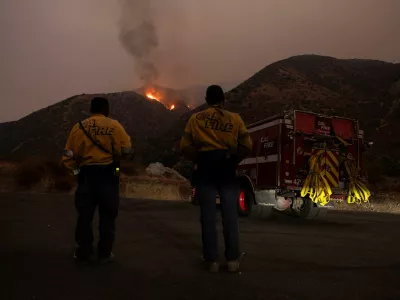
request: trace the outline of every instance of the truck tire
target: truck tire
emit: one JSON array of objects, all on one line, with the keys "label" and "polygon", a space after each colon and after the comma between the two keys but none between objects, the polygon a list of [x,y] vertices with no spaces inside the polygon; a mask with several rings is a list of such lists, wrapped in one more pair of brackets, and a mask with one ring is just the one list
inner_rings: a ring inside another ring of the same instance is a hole
[{"label": "truck tire", "polygon": [[240,193],[238,201],[238,212],[239,216],[246,217],[248,217],[252,211],[253,206],[254,202],[254,194],[248,189],[246,185],[241,185]]},{"label": "truck tire", "polygon": [[302,219],[307,219],[309,220],[322,218],[326,216],[327,212],[327,208],[323,207],[318,207],[310,198],[306,197],[302,198],[302,202],[300,206],[294,200],[291,205],[291,210],[293,215]]}]

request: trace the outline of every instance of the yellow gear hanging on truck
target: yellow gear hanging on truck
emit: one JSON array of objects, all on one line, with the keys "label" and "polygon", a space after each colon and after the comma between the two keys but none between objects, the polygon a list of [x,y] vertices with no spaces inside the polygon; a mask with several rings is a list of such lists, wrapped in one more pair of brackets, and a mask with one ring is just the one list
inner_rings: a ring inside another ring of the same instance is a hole
[{"label": "yellow gear hanging on truck", "polygon": [[301,197],[308,195],[313,202],[324,206],[329,203],[332,192],[331,188],[328,182],[325,177],[326,169],[322,168],[322,161],[325,157],[325,149],[321,149],[311,156],[309,160],[309,173],[303,185],[301,192]]},{"label": "yellow gear hanging on truck", "polygon": [[[325,169],[321,167],[325,154],[325,150],[321,150],[310,157],[309,164],[310,169],[301,191],[301,196],[304,197],[308,195],[313,202],[323,206],[329,203],[332,192],[331,188],[325,177],[326,173]],[[360,204],[363,202],[368,202],[371,194],[365,184],[358,179],[359,169],[355,161],[349,160],[344,161],[344,166],[348,175],[349,180],[347,200],[349,204],[355,203]]]},{"label": "yellow gear hanging on truck", "polygon": [[347,201],[350,204],[355,203],[360,204],[363,202],[368,202],[371,194],[366,185],[359,180],[358,176],[359,172],[359,168],[355,161],[350,160],[346,160],[344,163],[345,168],[349,178],[348,194]]}]

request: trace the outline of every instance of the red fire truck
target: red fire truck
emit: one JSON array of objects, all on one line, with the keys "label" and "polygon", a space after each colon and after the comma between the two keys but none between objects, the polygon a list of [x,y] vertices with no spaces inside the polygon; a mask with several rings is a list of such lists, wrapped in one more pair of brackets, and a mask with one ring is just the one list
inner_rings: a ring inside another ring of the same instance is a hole
[{"label": "red fire truck", "polygon": [[[354,180],[361,182],[365,181],[365,174],[363,168],[362,152],[371,144],[364,145],[363,131],[359,129],[358,121],[353,119],[325,115],[295,110],[271,117],[247,126],[249,132],[253,142],[253,148],[251,156],[242,161],[238,168],[238,175],[241,186],[240,196],[238,200],[238,213],[242,216],[255,215],[266,217],[270,215],[273,209],[282,211],[287,210],[297,217],[309,219],[324,216],[333,201],[343,201],[347,199],[350,188],[355,187]],[[318,201],[312,201],[310,195],[301,191],[309,184],[309,190],[314,190],[321,195],[322,186],[312,186],[314,181],[306,180],[313,172],[319,172],[321,181],[328,185],[331,193],[326,202],[319,205]],[[318,155],[318,163],[319,171],[310,170],[310,159]],[[353,169],[346,167],[347,162],[352,163]],[[194,202],[195,188],[194,186],[192,200]],[[217,204],[219,199],[217,194]],[[357,170],[353,172],[349,170]]]}]

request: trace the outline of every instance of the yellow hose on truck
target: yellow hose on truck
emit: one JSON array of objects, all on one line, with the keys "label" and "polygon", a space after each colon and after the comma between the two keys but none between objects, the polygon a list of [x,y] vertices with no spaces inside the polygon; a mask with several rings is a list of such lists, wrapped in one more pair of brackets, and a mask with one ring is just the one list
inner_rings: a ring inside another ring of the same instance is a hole
[{"label": "yellow hose on truck", "polygon": [[[326,169],[321,167],[325,154],[325,150],[319,150],[309,158],[309,172],[301,190],[301,197],[304,197],[308,195],[313,202],[323,206],[329,203],[332,192],[331,188],[328,182],[325,178]],[[347,160],[344,163],[345,168],[349,178],[348,194],[347,201],[349,204],[367,202],[371,194],[365,184],[361,182],[358,176],[359,169],[355,161]]]},{"label": "yellow hose on truck", "polygon": [[329,203],[332,192],[331,188],[328,182],[325,178],[325,172],[326,170],[321,167],[322,161],[324,158],[325,150],[320,150],[310,157],[309,164],[309,172],[301,190],[301,197],[305,197],[308,193],[310,198],[313,202],[324,206]]},{"label": "yellow hose on truck", "polygon": [[358,177],[359,169],[355,161],[347,160],[344,163],[347,173],[349,177],[349,184],[347,202],[350,203],[355,203],[359,204],[362,202],[368,202],[371,194],[367,187],[362,183]]}]

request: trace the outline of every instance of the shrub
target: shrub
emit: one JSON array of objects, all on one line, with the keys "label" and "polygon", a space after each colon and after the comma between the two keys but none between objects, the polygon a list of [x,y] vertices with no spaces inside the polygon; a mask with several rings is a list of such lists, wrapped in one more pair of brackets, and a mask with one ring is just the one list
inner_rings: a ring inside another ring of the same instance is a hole
[{"label": "shrub", "polygon": [[71,176],[66,176],[64,177],[56,177],[54,182],[53,183],[53,188],[58,191],[63,192],[67,192],[71,190],[75,185],[75,181],[73,177]]},{"label": "shrub", "polygon": [[128,176],[136,176],[145,172],[145,167],[138,163],[137,163],[130,161],[122,161],[121,164],[121,173],[122,173]]},{"label": "shrub", "polygon": [[191,180],[193,173],[193,168],[194,166],[192,162],[182,160],[176,164],[173,168],[176,171],[184,177],[189,180]]},{"label": "shrub", "polygon": [[45,165],[34,159],[26,160],[19,164],[15,174],[15,180],[17,185],[26,188],[30,188],[43,180],[46,170]]},{"label": "shrub", "polygon": [[53,160],[45,160],[30,158],[20,163],[17,168],[15,175],[15,181],[18,186],[25,188],[31,188],[42,183],[50,190],[64,191],[63,192],[71,190],[75,184],[75,180],[73,176],[69,174],[68,170],[60,162]]},{"label": "shrub", "polygon": [[63,166],[61,162],[53,161],[45,161],[46,173],[46,177],[50,180],[51,184],[50,183],[49,189],[53,189],[57,191],[63,192],[70,191],[75,185],[75,177],[70,174],[67,169]]}]

